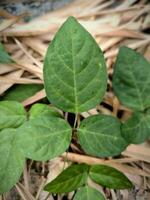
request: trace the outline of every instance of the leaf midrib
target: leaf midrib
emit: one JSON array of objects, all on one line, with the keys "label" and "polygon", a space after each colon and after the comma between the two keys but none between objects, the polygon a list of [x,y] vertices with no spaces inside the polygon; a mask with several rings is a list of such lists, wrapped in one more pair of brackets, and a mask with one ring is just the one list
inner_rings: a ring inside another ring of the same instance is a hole
[{"label": "leaf midrib", "polygon": [[120,136],[120,137],[109,135],[103,133],[93,132],[95,131],[90,131],[83,129],[85,130],[80,129],[78,130],[85,134],[88,133],[90,133],[92,135],[97,135],[101,137],[101,136],[115,139],[119,139],[123,137]]},{"label": "leaf midrib", "polygon": [[[77,175],[76,176],[75,178],[74,176],[69,178],[68,180],[64,180],[58,183],[61,185],[64,184],[68,185],[69,182],[73,180],[71,179],[75,180],[73,179],[80,179],[80,184],[82,182],[85,177],[87,173],[88,172],[85,172],[81,173]],[[57,187],[57,188],[61,186],[58,186],[58,185],[57,181],[54,185],[53,183],[53,187]]]},{"label": "leaf midrib", "polygon": [[78,104],[77,89],[76,74],[76,70],[74,58],[74,54],[73,41],[73,33],[72,32],[70,33],[71,37],[71,46],[72,56],[72,60],[73,74],[74,89],[75,102],[74,106],[75,104],[75,113],[79,112],[78,111]]},{"label": "leaf midrib", "polygon": [[[63,133],[67,132],[67,134],[69,133],[70,129],[67,129],[63,131],[58,131],[54,133],[51,133],[49,132],[49,134],[44,134],[44,135],[41,134],[41,135],[34,137],[34,139],[39,139],[39,138],[47,138],[47,137],[50,137],[50,138],[55,136],[60,136]],[[30,136],[32,135],[30,134]],[[32,139],[32,137],[30,137]],[[60,133],[60,134],[59,133]],[[59,135],[58,135],[59,134]]]},{"label": "leaf midrib", "polygon": [[148,116],[146,117],[142,116],[140,122],[136,124],[137,125],[133,127],[132,125],[132,127],[127,124],[125,125],[127,126],[126,131],[129,131],[136,128],[139,128],[144,121],[148,126],[148,121],[147,123],[148,119],[147,121]]}]

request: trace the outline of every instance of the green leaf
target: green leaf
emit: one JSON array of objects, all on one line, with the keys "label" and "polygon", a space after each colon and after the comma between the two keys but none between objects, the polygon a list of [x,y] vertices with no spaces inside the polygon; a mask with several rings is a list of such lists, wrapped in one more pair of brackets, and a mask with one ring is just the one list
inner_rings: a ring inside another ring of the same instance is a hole
[{"label": "green leaf", "polygon": [[94,156],[103,157],[119,155],[122,151],[126,148],[127,144],[123,137],[122,138],[120,128],[121,124],[118,119],[112,116],[104,115],[100,115],[90,116],[82,121],[80,126],[78,130],[78,136],[79,142],[81,146],[86,153]]},{"label": "green leaf", "polygon": [[122,173],[119,171],[111,167],[104,165],[93,165],[90,169],[89,175],[92,180],[97,183],[105,187],[116,189],[121,189],[132,188],[133,186],[129,179]]},{"label": "green leaf", "polygon": [[71,135],[72,131],[71,128],[68,123],[64,120],[60,118],[51,117],[45,116],[41,117],[39,117],[31,120],[23,124],[18,130],[20,134],[19,135],[20,147],[23,151],[26,157],[35,160],[48,160],[60,155],[62,153],[69,147],[71,139]]},{"label": "green leaf", "polygon": [[0,194],[4,193],[10,190],[16,183],[19,179],[23,170],[24,164],[24,160],[25,160],[24,156],[21,152],[18,147],[17,135],[17,131],[14,129],[9,129],[11,128],[7,129],[6,129],[0,132]]},{"label": "green leaf", "polygon": [[11,57],[9,55],[5,50],[1,42],[0,43],[0,63],[11,63],[12,61]]},{"label": "green leaf", "polygon": [[55,107],[51,107],[45,104],[39,103],[37,103],[33,105],[30,110],[29,113],[30,117],[29,115],[30,119],[33,119],[38,117],[49,116],[57,117],[61,117],[61,115]]},{"label": "green leaf", "polygon": [[116,95],[122,104],[134,110],[143,111],[145,108],[150,107],[150,83],[149,79],[150,75],[150,64],[143,56],[131,49],[126,47],[121,47],[118,55],[117,58],[114,69],[113,82],[113,88]]},{"label": "green leaf", "polygon": [[14,128],[18,127],[26,121],[26,113],[22,104],[19,103],[14,101],[0,101],[0,130],[6,128]]},{"label": "green leaf", "polygon": [[74,112],[76,113],[86,111],[94,107],[99,104],[103,97],[106,90],[107,80],[107,76],[105,63],[104,58],[102,52],[97,44],[90,34],[80,25],[74,17],[69,17],[56,34],[48,49],[45,59],[44,64],[44,81],[46,93],[49,100],[52,104],[61,109],[68,112]]},{"label": "green leaf", "polygon": [[77,193],[75,195],[73,200],[105,200],[104,196],[98,191],[95,189],[88,186],[84,186],[86,187],[83,187],[77,191]]},{"label": "green leaf", "polygon": [[12,100],[21,102],[32,96],[37,92],[43,88],[43,85],[33,84],[19,84],[21,85],[16,85],[10,88],[2,98],[2,100]]},{"label": "green leaf", "polygon": [[52,193],[67,193],[77,189],[78,188],[83,185],[86,184],[88,175],[89,167],[88,165],[84,164],[76,164],[72,165],[66,169],[58,176],[51,182],[46,185],[44,189],[45,190]]},{"label": "green leaf", "polygon": [[137,112],[133,113],[133,116],[126,121],[122,126],[122,129],[121,127],[123,137],[125,138],[128,143],[132,143],[136,144],[144,142],[144,141],[150,137],[150,109],[145,112]]}]

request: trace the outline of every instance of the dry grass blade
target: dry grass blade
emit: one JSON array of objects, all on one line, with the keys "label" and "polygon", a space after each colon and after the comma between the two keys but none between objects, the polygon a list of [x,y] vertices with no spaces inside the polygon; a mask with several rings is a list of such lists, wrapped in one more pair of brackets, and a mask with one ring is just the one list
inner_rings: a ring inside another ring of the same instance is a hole
[{"label": "dry grass blade", "polygon": [[[125,45],[133,49],[137,49],[139,47],[148,45],[150,42],[150,38],[147,38],[149,39],[139,41],[137,42],[131,43],[127,45]],[[105,53],[105,57],[106,59],[116,56],[118,54],[119,48],[118,48],[116,49],[115,49],[108,51]]]},{"label": "dry grass blade", "polygon": [[[22,70],[19,70],[12,72],[7,75],[3,76],[3,79],[10,79],[8,78],[12,79],[10,78],[16,79],[20,78],[22,75],[24,71]],[[11,82],[7,83],[7,84],[2,81],[0,81],[0,95],[1,95],[15,83],[15,81],[12,83],[13,82],[9,83]]]},{"label": "dry grass blade", "polygon": [[30,53],[29,55],[29,53],[21,43],[18,39],[14,38],[14,39],[16,43],[19,47],[26,55],[30,60],[40,68],[42,68],[41,62],[40,64]]},{"label": "dry grass blade", "polygon": [[150,148],[148,147],[147,147],[140,145],[130,145],[122,154],[126,156],[128,156],[136,159],[139,160],[143,161],[148,162],[150,163]]},{"label": "dry grass blade", "polygon": [[4,83],[17,84],[29,84],[33,83],[38,84],[43,84],[43,81],[36,79],[21,78],[15,78],[0,76],[0,82]]},{"label": "dry grass blade", "polygon": [[30,47],[31,48],[36,52],[40,54],[40,55],[44,57],[46,53],[46,48],[47,50],[48,45],[43,44],[41,40],[37,38],[36,40],[36,38],[32,38],[28,37],[29,38],[24,38],[23,41],[23,43]]},{"label": "dry grass blade", "polygon": [[38,78],[43,79],[43,75],[42,70],[37,67],[29,62],[27,59],[25,63],[25,60],[14,59],[14,62],[15,60],[16,64],[11,64],[17,68],[25,70],[37,76]]},{"label": "dry grass blade", "polygon": [[26,189],[21,183],[17,183],[19,184],[15,184],[17,185],[15,186],[18,191],[18,192],[23,199],[26,200],[36,200],[30,192],[26,190]]},{"label": "dry grass blade", "polygon": [[7,64],[0,64],[0,75],[8,73],[16,70],[16,67],[10,64],[11,65]]},{"label": "dry grass blade", "polygon": [[[136,168],[123,164],[122,164],[118,162],[116,162],[118,161],[114,159],[112,160],[106,160],[92,157],[83,155],[81,155],[73,153],[65,153],[61,155],[64,158],[68,157],[67,158],[67,160],[74,162],[82,163],[86,163],[90,165],[97,164],[101,164],[108,165],[114,167],[119,170],[123,172],[124,173],[132,174],[136,175],[147,176],[145,177],[150,177],[150,174],[144,171],[145,170],[137,169]],[[129,160],[128,161],[129,163]],[[133,160],[132,161],[133,163]]]},{"label": "dry grass blade", "polygon": [[13,17],[9,19],[5,19],[1,22],[0,27],[0,32],[1,32],[8,28],[14,24],[28,14],[25,13],[23,14],[22,14],[18,16]]},{"label": "dry grass blade", "polygon": [[45,90],[44,89],[38,92],[34,95],[22,102],[23,105],[26,106],[34,103],[44,98],[45,96],[46,98]]}]

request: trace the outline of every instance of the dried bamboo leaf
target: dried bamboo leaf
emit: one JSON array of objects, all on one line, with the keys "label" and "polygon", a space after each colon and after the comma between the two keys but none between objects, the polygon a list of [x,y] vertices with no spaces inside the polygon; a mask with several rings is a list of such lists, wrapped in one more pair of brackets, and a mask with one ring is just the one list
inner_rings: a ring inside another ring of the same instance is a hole
[{"label": "dried bamboo leaf", "polygon": [[0,24],[0,32],[1,32],[8,28],[14,24],[18,21],[25,16],[26,16],[26,13],[22,14],[18,16],[16,16],[12,18],[8,19],[4,19]]},{"label": "dried bamboo leaf", "polygon": [[19,84],[17,83],[22,84],[29,84],[33,83],[38,84],[43,84],[43,81],[36,79],[22,78],[15,78],[0,76],[0,82],[3,84],[7,84],[5,83],[10,84]]},{"label": "dried bamboo leaf", "polygon": [[[12,78],[17,79],[15,78],[20,78],[22,75],[24,71],[22,70],[19,70],[12,72],[7,75],[3,76],[4,80],[6,77],[7,79]],[[1,80],[0,82],[0,95],[1,95],[9,88],[14,84],[12,83],[7,83],[7,84],[2,82]]]},{"label": "dried bamboo leaf", "polygon": [[11,72],[17,69],[15,68],[17,67],[15,67],[10,64],[0,64],[0,75]]},{"label": "dried bamboo leaf", "polygon": [[150,147],[145,147],[141,145],[131,145],[121,154],[123,155],[131,157],[141,161],[144,161],[150,163]]},{"label": "dried bamboo leaf", "polygon": [[26,106],[34,103],[44,98],[45,96],[46,98],[46,94],[44,89],[38,92],[37,93],[26,100],[21,103],[25,106]]},{"label": "dried bamboo leaf", "polygon": [[125,173],[131,174],[144,176],[149,177],[150,177],[150,174],[144,171],[145,170],[137,169],[135,168],[124,164],[120,164],[115,161],[115,159],[113,160],[107,160],[109,161],[101,159],[88,156],[72,153],[68,153],[67,151],[67,154],[65,153],[61,155],[64,159],[67,155],[67,159],[73,162],[84,163],[86,163],[90,165],[97,164],[101,164],[108,165],[114,167],[119,170]]}]

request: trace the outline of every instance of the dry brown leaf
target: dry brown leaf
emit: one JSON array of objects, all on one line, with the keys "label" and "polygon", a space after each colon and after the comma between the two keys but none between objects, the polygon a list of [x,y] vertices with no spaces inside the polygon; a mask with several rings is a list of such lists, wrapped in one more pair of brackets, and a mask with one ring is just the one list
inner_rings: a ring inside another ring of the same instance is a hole
[{"label": "dry brown leaf", "polygon": [[69,153],[65,153],[61,155],[64,158],[66,158],[66,155],[69,161],[81,163],[86,163],[90,165],[97,164],[103,164],[108,165],[114,167],[119,170],[123,172],[124,173],[130,174],[143,176],[150,177],[150,174],[146,172],[143,170],[134,168],[134,167],[129,166],[125,164],[119,164],[121,163],[117,162],[117,159],[110,160],[106,160],[92,157],[84,155],[74,154],[76,153],[71,153],[67,152]]},{"label": "dry brown leaf", "polygon": [[12,64],[8,65],[10,64],[0,64],[0,75],[11,72],[17,69],[15,68],[17,67],[10,65]]},{"label": "dry brown leaf", "polygon": [[123,155],[134,158],[138,160],[139,160],[143,161],[148,162],[150,163],[150,149],[149,147],[145,147],[141,145],[134,145],[132,144],[131,146],[130,144],[124,152],[122,152],[122,156]]},{"label": "dry brown leaf", "polygon": [[34,103],[44,98],[45,96],[46,98],[45,90],[44,89],[38,92],[34,95],[30,97],[21,103],[25,106],[26,106]]},{"label": "dry brown leaf", "polygon": [[14,16],[13,18],[8,19],[4,19],[0,24],[0,32],[1,32],[8,28],[17,22],[22,18],[28,14],[25,13],[18,16]]},{"label": "dry brown leaf", "polygon": [[[7,78],[5,79],[14,78],[12,79],[20,78],[22,75],[24,71],[22,70],[19,70],[12,72],[7,75],[3,76],[3,79]],[[6,84],[1,81],[0,82],[0,95],[1,95],[14,84],[14,82],[12,83],[8,83]]]}]

